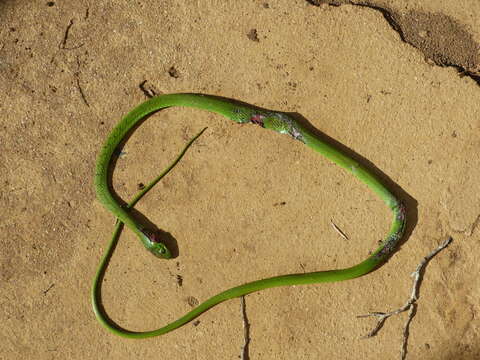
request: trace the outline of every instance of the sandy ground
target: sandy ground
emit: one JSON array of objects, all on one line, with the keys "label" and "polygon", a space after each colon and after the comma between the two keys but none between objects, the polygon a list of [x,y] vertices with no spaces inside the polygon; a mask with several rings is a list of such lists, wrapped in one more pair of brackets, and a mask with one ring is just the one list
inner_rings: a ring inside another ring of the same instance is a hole
[{"label": "sandy ground", "polygon": [[[146,99],[138,84],[158,93],[197,92],[224,96],[269,108],[300,113],[318,129],[345,145],[382,171],[409,208],[408,240],[386,265],[366,277],[342,283],[271,289],[246,297],[250,332],[249,359],[398,359],[406,313],[389,320],[376,338],[360,339],[376,324],[373,319],[356,319],[356,315],[399,308],[410,295],[411,273],[422,258],[450,235],[455,241],[428,264],[408,342],[408,359],[478,359],[480,330],[479,242],[480,238],[479,84],[480,2],[472,0],[454,2],[429,0],[352,2],[340,1],[192,1],[31,1],[0,1],[0,72],[1,112],[0,173],[1,189],[0,318],[0,359],[76,359],[239,359],[244,339],[239,299],[221,304],[200,317],[199,323],[189,324],[165,336],[139,341],[122,339],[107,332],[97,322],[91,309],[89,294],[92,277],[113,228],[114,219],[96,200],[92,181],[96,156],[109,131],[129,109]],[[107,273],[102,299],[112,319],[131,330],[153,329],[184,314],[192,304],[232,286],[268,276],[349,266],[364,259],[389,228],[390,214],[381,201],[354,177],[294,140],[250,125],[240,126],[208,112],[175,108],[160,112],[143,124],[127,143],[114,175],[114,187],[125,200],[171,161],[188,139],[206,125],[208,129],[178,167],[137,206],[138,210],[178,241],[179,257],[163,262],[149,255],[130,231],[125,231]],[[331,219],[350,237],[346,241],[333,230]]]}]

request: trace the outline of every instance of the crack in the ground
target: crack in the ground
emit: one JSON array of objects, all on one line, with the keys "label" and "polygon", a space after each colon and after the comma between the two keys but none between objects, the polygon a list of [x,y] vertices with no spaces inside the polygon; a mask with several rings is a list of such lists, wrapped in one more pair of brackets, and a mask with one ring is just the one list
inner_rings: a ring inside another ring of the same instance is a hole
[{"label": "crack in the ground", "polygon": [[476,219],[471,226],[470,230],[468,231],[467,236],[469,236],[473,235],[474,232],[476,228],[480,223],[480,215],[478,215]]},{"label": "crack in the ground", "polygon": [[442,67],[454,67],[458,72],[460,76],[468,76],[480,86],[480,46],[474,39],[471,33],[467,31],[465,26],[450,16],[440,13],[430,13],[411,10],[404,14],[387,7],[382,6],[366,1],[340,0],[305,0],[310,4],[315,6],[326,5],[332,6],[351,5],[369,8],[380,12],[388,23],[399,35],[402,41],[414,47],[423,53],[427,61]]},{"label": "crack in the ground", "polygon": [[82,87],[81,88],[80,79],[80,73],[81,63],[79,58],[77,55],[76,59],[77,63],[77,71],[73,74],[76,81],[76,84],[79,91],[81,97],[83,101],[87,107],[91,107],[90,106],[89,102],[88,102]]},{"label": "crack in the ground", "polygon": [[466,229],[457,232],[462,233],[468,237],[472,236],[476,229],[480,223],[480,213],[476,218]]},{"label": "crack in the ground", "polygon": [[475,219],[475,220],[465,227],[463,228],[457,227],[454,225],[450,224],[450,227],[453,232],[460,234],[462,234],[468,237],[471,237],[479,226],[480,224],[480,213]]},{"label": "crack in the ground", "polygon": [[84,45],[82,42],[81,44],[71,47],[67,47],[67,43],[69,36],[71,28],[72,27],[74,23],[73,19],[71,19],[65,30],[63,39],[59,45],[59,49],[66,50],[74,50],[83,47]]}]

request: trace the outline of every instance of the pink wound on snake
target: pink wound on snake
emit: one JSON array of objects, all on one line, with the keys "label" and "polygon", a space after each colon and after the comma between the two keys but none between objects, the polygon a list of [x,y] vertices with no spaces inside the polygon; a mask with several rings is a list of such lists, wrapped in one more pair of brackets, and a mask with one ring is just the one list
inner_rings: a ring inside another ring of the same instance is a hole
[{"label": "pink wound on snake", "polygon": [[251,122],[255,124],[260,125],[262,128],[264,125],[263,120],[265,117],[265,116],[258,114],[253,114],[250,119]]}]

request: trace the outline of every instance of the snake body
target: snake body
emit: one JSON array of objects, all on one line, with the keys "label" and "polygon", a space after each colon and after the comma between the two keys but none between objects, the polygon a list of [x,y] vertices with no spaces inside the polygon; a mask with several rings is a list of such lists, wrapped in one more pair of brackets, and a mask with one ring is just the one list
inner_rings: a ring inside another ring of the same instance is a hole
[{"label": "snake body", "polygon": [[[128,338],[146,338],[161,335],[176,329],[192,320],[210,308],[224,301],[272,287],[333,282],[356,278],[366,274],[380,266],[392,254],[403,234],[406,222],[406,211],[403,205],[382,183],[372,172],[334,146],[317,137],[289,115],[285,113],[266,110],[224,98],[198,94],[168,94],[149,99],[129,112],[111,132],[99,155],[96,168],[95,185],[98,200],[119,219],[112,239],[103,257],[95,276],[91,294],[93,307],[96,317],[103,326],[114,334]],[[219,114],[240,124],[250,123],[288,135],[304,144],[350,172],[378,195],[392,211],[393,219],[389,232],[376,250],[366,259],[360,263],[348,268],[307,273],[283,275],[250,282],[224,291],[208,299],[180,318],[156,330],[141,332],[130,331],[119,327],[108,318],[99,304],[99,288],[102,275],[112,254],[123,224],[133,231],[148,250],[156,256],[167,259],[172,256],[166,245],[162,243],[154,231],[144,228],[129,214],[129,209],[164,176],[173,168],[193,142],[200,134],[191,140],[171,165],[144,189],[126,206],[122,206],[114,196],[109,184],[109,168],[113,155],[132,128],[147,116],[161,109],[174,106],[189,107],[211,111]]]}]

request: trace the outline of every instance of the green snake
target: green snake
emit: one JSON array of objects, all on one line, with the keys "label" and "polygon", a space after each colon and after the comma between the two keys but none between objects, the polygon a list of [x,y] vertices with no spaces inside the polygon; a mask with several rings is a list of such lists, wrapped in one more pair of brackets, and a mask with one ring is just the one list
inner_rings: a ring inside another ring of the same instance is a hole
[{"label": "green snake", "polygon": [[[91,295],[94,312],[99,322],[111,332],[122,337],[139,339],[161,335],[176,329],[194,319],[207,310],[224,301],[272,287],[321,283],[342,281],[362,276],[374,270],[384,263],[394,251],[404,232],[406,221],[406,208],[382,183],[373,173],[339,149],[319,138],[286,113],[267,110],[232,100],[209,95],[193,94],[169,94],[155,97],[144,102],[130,111],[110,133],[99,155],[96,166],[95,185],[98,200],[118,218],[113,236],[103,256],[94,278]],[[345,169],[363,182],[381,198],[393,212],[393,219],[391,227],[386,237],[369,257],[360,263],[348,268],[307,273],[282,275],[250,282],[224,291],[204,301],[183,316],[159,329],[142,332],[129,331],[118,326],[109,319],[100,304],[100,284],[110,258],[115,248],[123,223],[133,231],[147,249],[157,257],[168,259],[173,256],[154,230],[145,228],[137,222],[128,210],[175,166],[190,146],[203,131],[195,136],[186,146],[171,165],[134,197],[128,205],[123,205],[116,199],[110,185],[109,172],[113,156],[132,129],[145,117],[161,109],[175,106],[188,107],[207,110],[220,114],[240,124],[251,123],[291,136]]]}]

